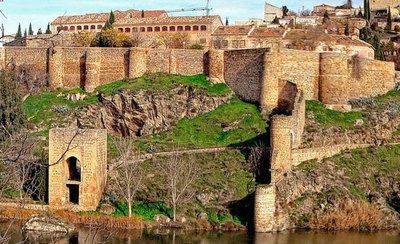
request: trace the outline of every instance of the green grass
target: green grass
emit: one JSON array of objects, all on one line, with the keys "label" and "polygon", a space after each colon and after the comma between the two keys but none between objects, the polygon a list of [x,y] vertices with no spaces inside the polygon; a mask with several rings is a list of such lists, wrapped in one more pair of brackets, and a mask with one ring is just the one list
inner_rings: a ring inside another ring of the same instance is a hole
[{"label": "green grass", "polygon": [[[87,106],[98,102],[97,97],[93,95],[89,96],[83,101],[69,101],[62,97],[56,96],[61,93],[67,94],[69,91],[59,91],[57,92],[45,92],[38,95],[34,95],[30,96],[24,101],[23,106],[23,110],[27,117],[29,122],[31,122],[37,125],[42,125],[48,127],[52,126],[53,124],[57,122],[57,113],[53,109],[59,106],[66,106],[71,110],[77,108]],[[76,92],[79,90],[75,89],[71,92]]]},{"label": "green grass", "polygon": [[348,128],[353,127],[356,120],[363,118],[363,113],[359,112],[340,112],[328,109],[325,105],[318,101],[307,101],[306,106],[307,111],[313,112],[315,117],[316,122],[324,126],[334,126],[344,128]]},{"label": "green grass", "polygon": [[247,145],[253,143],[258,137],[266,132],[267,122],[263,118],[255,105],[243,102],[236,98],[232,98],[228,103],[221,105],[216,109],[210,112],[191,119],[185,118],[179,121],[174,128],[169,131],[140,139],[138,143],[139,147],[145,150],[151,146],[156,146],[158,151],[173,147],[194,148],[219,147],[234,145]]},{"label": "green grass", "polygon": [[230,93],[230,89],[224,84],[213,84],[207,80],[206,75],[202,74],[191,76],[170,75],[159,73],[155,74],[149,74],[142,77],[138,78],[128,81],[118,81],[100,86],[96,88],[96,91],[100,92],[107,95],[112,95],[124,90],[139,91],[144,90],[149,91],[156,92],[164,90],[170,90],[174,88],[179,84],[190,86],[205,90],[209,96],[216,96],[225,95]]}]

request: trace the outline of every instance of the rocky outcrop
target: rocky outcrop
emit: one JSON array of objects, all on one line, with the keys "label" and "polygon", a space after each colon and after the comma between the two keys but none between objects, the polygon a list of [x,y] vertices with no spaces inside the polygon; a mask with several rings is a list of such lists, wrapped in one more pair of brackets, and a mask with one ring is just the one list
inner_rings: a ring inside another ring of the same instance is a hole
[{"label": "rocky outcrop", "polygon": [[74,226],[58,218],[49,216],[35,216],[28,220],[25,224],[23,228],[26,231],[44,232],[57,233],[62,233],[67,234],[72,232],[76,229],[75,228]]},{"label": "rocky outcrop", "polygon": [[84,128],[105,128],[112,134],[127,137],[138,137],[155,133],[167,130],[174,126],[177,121],[185,117],[190,118],[213,110],[220,105],[227,102],[231,95],[219,96],[208,96],[204,90],[194,88],[190,86],[180,85],[173,89],[158,92],[142,91],[136,93],[126,90],[114,95],[110,96],[99,95],[100,103],[83,109],[78,116],[80,125]]}]

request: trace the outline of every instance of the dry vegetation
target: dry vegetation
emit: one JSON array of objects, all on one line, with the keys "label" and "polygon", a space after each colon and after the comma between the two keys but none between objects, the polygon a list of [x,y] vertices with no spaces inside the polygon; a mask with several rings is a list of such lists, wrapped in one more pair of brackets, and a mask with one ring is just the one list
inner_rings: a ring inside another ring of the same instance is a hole
[{"label": "dry vegetation", "polygon": [[367,231],[376,231],[384,228],[383,224],[383,220],[384,216],[377,206],[371,204],[366,202],[359,201],[357,202],[342,202],[332,210],[328,212],[315,217],[311,221],[309,226],[313,229],[321,229],[331,231],[344,230]]}]

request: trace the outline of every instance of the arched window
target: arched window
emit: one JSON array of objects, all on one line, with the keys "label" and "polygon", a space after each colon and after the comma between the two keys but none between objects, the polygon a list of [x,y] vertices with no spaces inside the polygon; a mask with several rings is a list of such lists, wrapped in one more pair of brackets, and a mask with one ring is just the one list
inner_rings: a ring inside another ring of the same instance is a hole
[{"label": "arched window", "polygon": [[123,32],[123,28],[119,28],[117,29],[121,32]]},{"label": "arched window", "polygon": [[133,27],[132,30],[132,32],[138,32],[138,28],[137,27]]},{"label": "arched window", "polygon": [[162,29],[163,33],[165,31],[168,31],[168,27],[167,26],[163,26]]},{"label": "arched window", "polygon": [[69,30],[72,31],[76,30],[75,29],[75,26],[70,26]]},{"label": "arched window", "polygon": [[169,29],[171,31],[175,31],[176,30],[175,26],[170,26]]},{"label": "arched window", "polygon": [[191,31],[191,26],[185,26],[185,31]]},{"label": "arched window", "polygon": [[96,28],[96,26],[95,25],[91,25],[90,28],[91,30],[95,30]]},{"label": "arched window", "polygon": [[62,27],[60,26],[58,26],[57,29],[58,32],[62,30]]},{"label": "arched window", "polygon": [[64,31],[68,31],[69,27],[68,29],[68,26],[64,26],[63,29]]},{"label": "arched window", "polygon": [[99,30],[103,28],[103,26],[101,25],[97,25],[97,29],[99,29]]},{"label": "arched window", "polygon": [[155,27],[154,30],[156,32],[160,32],[161,30],[161,28],[159,27]]},{"label": "arched window", "polygon": [[145,32],[146,30],[146,28],[144,27],[140,27],[140,32]]},{"label": "arched window", "polygon": [[131,29],[129,28],[125,28],[125,32],[130,33],[131,31]]},{"label": "arched window", "polygon": [[207,30],[207,26],[205,25],[203,25],[200,27],[201,31],[206,31]]},{"label": "arched window", "polygon": [[193,25],[193,31],[199,31],[199,26],[195,25],[194,27]]},{"label": "arched window", "polygon": [[183,26],[178,26],[177,29],[179,31],[183,31]]},{"label": "arched window", "polygon": [[82,30],[82,26],[77,26],[77,30]]},{"label": "arched window", "polygon": [[89,26],[88,25],[84,25],[84,30],[89,30]]},{"label": "arched window", "polygon": [[81,168],[80,161],[75,157],[71,157],[67,159],[68,171],[68,180],[73,181],[81,181]]},{"label": "arched window", "polygon": [[153,27],[147,27],[147,32],[153,32]]}]

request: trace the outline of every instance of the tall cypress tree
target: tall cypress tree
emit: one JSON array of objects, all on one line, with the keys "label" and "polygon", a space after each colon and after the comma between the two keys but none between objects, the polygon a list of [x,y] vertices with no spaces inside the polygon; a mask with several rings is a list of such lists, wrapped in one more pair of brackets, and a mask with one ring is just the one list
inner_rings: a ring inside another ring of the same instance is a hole
[{"label": "tall cypress tree", "polygon": [[43,29],[39,28],[37,34],[38,35],[39,35],[43,34],[42,30]]},{"label": "tall cypress tree", "polygon": [[110,25],[113,25],[115,22],[115,16],[113,12],[113,11],[110,12],[109,21]]},{"label": "tall cypress tree", "polygon": [[21,38],[22,36],[21,24],[18,25],[18,30],[15,37],[17,38]]},{"label": "tall cypress tree", "polygon": [[25,29],[24,34],[25,39],[28,35],[27,30],[28,29]]},{"label": "tall cypress tree", "polygon": [[364,18],[368,21],[370,21],[370,13],[369,0],[364,0]]},{"label": "tall cypress tree", "polygon": [[45,34],[52,34],[50,27],[50,25],[48,22],[47,28]]},{"label": "tall cypress tree", "polygon": [[376,34],[375,34],[372,39],[372,46],[374,47],[375,51],[375,59],[382,60],[384,60],[384,56],[382,50],[381,42],[380,41],[380,37]]},{"label": "tall cypress tree", "polygon": [[32,25],[30,22],[29,26],[28,35],[34,35],[33,28],[32,29]]},{"label": "tall cypress tree", "polygon": [[392,20],[391,9],[389,6],[388,11],[387,22],[386,29],[387,31],[391,31],[392,29]]}]

